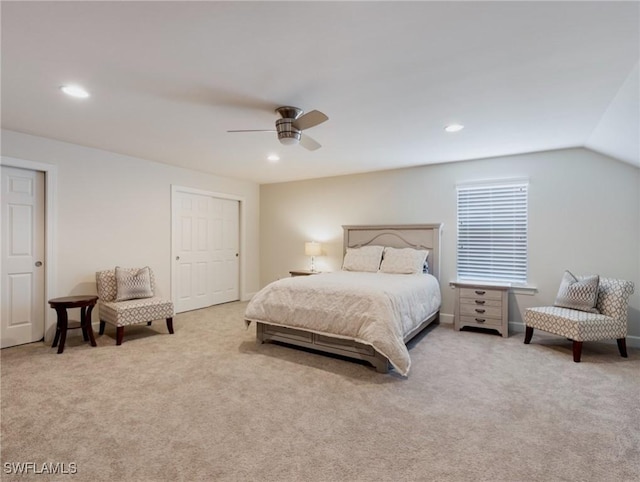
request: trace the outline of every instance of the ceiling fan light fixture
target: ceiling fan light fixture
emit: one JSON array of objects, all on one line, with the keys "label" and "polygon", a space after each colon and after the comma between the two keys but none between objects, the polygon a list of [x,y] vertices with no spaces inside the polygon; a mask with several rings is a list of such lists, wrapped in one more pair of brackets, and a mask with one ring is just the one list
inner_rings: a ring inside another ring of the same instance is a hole
[{"label": "ceiling fan light fixture", "polygon": [[292,125],[293,119],[289,118],[284,118],[276,121],[276,125],[277,135],[279,140],[281,144],[286,145],[294,145],[300,142],[301,135],[301,131]]},{"label": "ceiling fan light fixture", "polygon": [[286,145],[294,145],[299,143],[300,139],[300,133],[290,132],[286,132],[284,133],[280,133],[278,134],[278,138],[281,144]]},{"label": "ceiling fan light fixture", "polygon": [[[275,111],[283,117],[275,121],[277,137],[280,143],[284,145],[298,145],[310,151],[314,151],[321,147],[319,143],[309,136],[301,132],[316,126],[328,120],[328,116],[318,110],[312,110],[304,115],[301,109],[294,107],[287,106],[280,107]],[[226,132],[274,132],[273,130],[259,129],[253,129],[249,130],[229,130]]]}]

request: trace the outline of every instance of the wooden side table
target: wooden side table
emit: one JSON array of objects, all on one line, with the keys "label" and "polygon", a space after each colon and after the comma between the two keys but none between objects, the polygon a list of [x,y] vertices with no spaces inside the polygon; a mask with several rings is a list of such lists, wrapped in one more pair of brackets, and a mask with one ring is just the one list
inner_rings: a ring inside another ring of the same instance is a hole
[{"label": "wooden side table", "polygon": [[[67,330],[81,328],[85,342],[90,340],[91,346],[97,346],[91,324],[91,313],[98,299],[98,296],[86,295],[81,296],[71,296],[52,299],[48,301],[49,305],[57,312],[57,321],[56,332],[52,346],[55,347],[59,344],[57,353],[62,354],[66,340]],[[69,321],[67,311],[69,308],[81,308],[81,322]]]}]

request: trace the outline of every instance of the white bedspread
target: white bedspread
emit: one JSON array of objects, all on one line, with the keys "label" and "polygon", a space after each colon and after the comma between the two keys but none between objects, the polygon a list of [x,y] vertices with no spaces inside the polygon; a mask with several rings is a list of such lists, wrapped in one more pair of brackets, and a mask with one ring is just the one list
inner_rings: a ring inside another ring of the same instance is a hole
[{"label": "white bedspread", "polygon": [[382,355],[386,356],[399,373],[406,376],[410,368],[410,358],[403,337],[441,307],[441,295],[438,281],[434,276],[425,274],[413,275],[338,271],[309,276],[282,279],[270,284],[257,293],[248,304],[245,314],[247,324],[252,321],[307,330],[315,333],[354,340],[371,346]]}]

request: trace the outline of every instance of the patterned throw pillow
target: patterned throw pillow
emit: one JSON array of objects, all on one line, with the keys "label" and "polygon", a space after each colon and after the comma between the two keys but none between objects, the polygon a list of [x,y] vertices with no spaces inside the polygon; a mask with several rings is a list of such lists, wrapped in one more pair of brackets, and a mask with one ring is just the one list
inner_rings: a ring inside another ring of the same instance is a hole
[{"label": "patterned throw pillow", "polygon": [[377,272],[380,266],[384,246],[365,246],[358,248],[347,248],[343,263],[343,271]]},{"label": "patterned throw pillow", "polygon": [[560,286],[554,305],[560,307],[568,308],[587,312],[598,313],[598,310],[595,308],[598,296],[599,279],[599,275],[582,276],[578,279],[570,271],[565,271]]},{"label": "patterned throw pillow", "polygon": [[424,272],[424,267],[429,251],[425,250],[419,250],[411,248],[397,248],[387,247],[384,249],[383,260],[381,266],[380,271],[385,273],[404,274],[420,274]]},{"label": "patterned throw pillow", "polygon": [[131,269],[115,267],[116,289],[117,292],[115,301],[123,301],[133,299],[146,298],[153,297],[153,292],[151,288],[151,279],[148,267],[137,269]]}]

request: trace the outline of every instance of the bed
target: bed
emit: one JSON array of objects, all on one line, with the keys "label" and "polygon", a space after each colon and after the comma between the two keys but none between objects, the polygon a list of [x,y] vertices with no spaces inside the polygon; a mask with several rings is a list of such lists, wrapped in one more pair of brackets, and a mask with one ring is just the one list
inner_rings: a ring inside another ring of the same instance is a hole
[{"label": "bed", "polygon": [[[432,323],[438,321],[441,299],[439,283],[441,224],[422,224],[418,225],[388,225],[344,226],[344,266],[347,270],[302,277],[285,278],[269,284],[252,298],[245,312],[245,323],[256,323],[257,343],[278,342],[366,361],[385,374],[392,367],[403,376],[408,375],[411,362],[406,343]],[[384,255],[379,270],[367,270],[371,265],[369,259],[356,257],[383,251]],[[405,271],[403,266],[396,264],[397,259],[406,260],[410,255],[412,266],[420,261],[420,271]],[[422,267],[426,250],[427,254],[424,273]],[[360,268],[362,259],[366,264]]]}]

